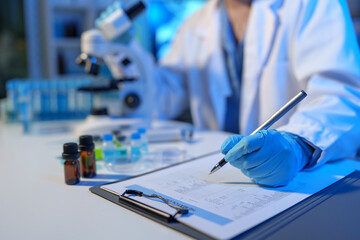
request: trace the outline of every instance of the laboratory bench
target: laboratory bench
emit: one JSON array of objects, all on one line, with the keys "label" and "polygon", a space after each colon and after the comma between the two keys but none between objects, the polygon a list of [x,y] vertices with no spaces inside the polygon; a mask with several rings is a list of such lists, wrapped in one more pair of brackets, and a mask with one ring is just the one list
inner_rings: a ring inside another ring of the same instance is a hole
[{"label": "laboratory bench", "polygon": [[[10,124],[0,123],[0,150],[1,156],[0,193],[0,239],[12,240],[17,239],[122,239],[188,239],[188,236],[130,211],[89,192],[89,187],[118,180],[130,176],[125,174],[112,173],[101,167],[101,162],[97,162],[98,170],[96,179],[82,179],[78,185],[65,185],[64,180],[64,170],[60,156],[61,156],[63,143],[78,140],[73,131],[74,127],[82,123],[80,121],[61,121],[37,123],[39,132],[30,134],[23,134],[22,126],[16,123]],[[216,131],[195,131],[193,140],[189,141],[166,143],[161,146],[186,149],[186,159],[194,159],[218,151],[222,143],[230,134]],[[326,174],[326,169],[342,169],[342,176],[330,176],[339,179],[356,169],[360,171],[360,162],[350,159],[325,164],[318,173]],[[208,164],[207,168],[211,169],[212,165]],[[150,144],[149,148],[155,145]]]},{"label": "laboratory bench", "polygon": [[[22,126],[16,123],[8,124],[0,123],[1,185],[0,190],[1,194],[0,201],[0,239],[97,239],[183,239],[189,237],[118,206],[100,197],[90,193],[89,188],[95,185],[113,181],[124,177],[123,174],[110,174],[105,170],[101,168],[97,171],[98,175],[95,179],[87,179],[81,178],[81,182],[77,185],[65,185],[64,180],[64,169],[60,159],[63,143],[78,140],[71,130],[82,121],[61,121],[57,122],[37,122],[34,127],[39,129],[37,133],[27,135],[22,133]],[[188,159],[197,157],[218,151],[223,141],[228,137],[228,133],[212,131],[199,131],[195,133],[192,141],[167,143],[163,146],[171,146],[186,149]]]}]

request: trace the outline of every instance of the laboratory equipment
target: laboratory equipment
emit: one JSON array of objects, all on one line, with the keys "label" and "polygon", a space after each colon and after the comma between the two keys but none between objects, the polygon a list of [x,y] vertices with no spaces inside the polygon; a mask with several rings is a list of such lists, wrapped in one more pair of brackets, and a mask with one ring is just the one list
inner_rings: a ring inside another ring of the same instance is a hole
[{"label": "laboratory equipment", "polygon": [[82,177],[87,178],[92,178],[96,176],[96,166],[95,157],[94,146],[93,137],[89,135],[84,135],[79,137],[79,143],[80,157],[81,173]]},{"label": "laboratory equipment", "polygon": [[142,144],[141,137],[139,133],[132,133],[130,137],[130,146],[131,158],[131,162],[136,162],[140,159],[141,155],[141,150],[143,146]]},{"label": "laboratory equipment", "polygon": [[115,146],[113,142],[113,138],[112,134],[105,134],[103,137],[102,142],[103,140],[102,149],[103,157],[105,165],[110,171],[115,162]]},{"label": "laboratory equipment", "polygon": [[124,135],[117,135],[116,138],[116,145],[118,148],[125,147],[127,144],[126,145],[127,137]]},{"label": "laboratory equipment", "polygon": [[75,128],[75,133],[77,136],[86,134],[95,135],[101,135],[112,132],[115,129],[120,129],[124,128],[131,129],[135,129],[143,125],[143,119],[139,118],[125,118],[113,116],[103,115],[97,115],[91,114],[86,118],[84,123]]},{"label": "laboratory equipment", "polygon": [[95,153],[95,157],[96,161],[103,160],[102,144],[102,140],[101,136],[97,135],[94,135],[93,138],[95,147],[94,151]]},{"label": "laboratory equipment", "polygon": [[29,84],[22,84],[19,89],[19,101],[18,99],[19,105],[20,121],[22,122],[23,126],[23,132],[25,133],[29,133],[30,131],[32,118],[31,101],[31,93]]},{"label": "laboratory equipment", "polygon": [[133,133],[130,138],[130,146],[128,146],[124,143],[121,147],[116,146],[114,142],[114,138],[112,134],[105,134],[103,137],[103,145],[102,150],[104,158],[104,162],[106,167],[109,171],[121,173],[125,172],[128,173],[137,172],[141,170],[145,167],[140,160],[141,156],[141,150],[140,152],[141,146],[140,135],[137,133]]},{"label": "laboratory equipment", "polygon": [[7,95],[6,108],[5,112],[7,116],[7,118],[11,121],[15,121],[13,120],[17,119],[18,113],[18,104],[17,106],[18,98],[18,81],[19,80],[15,79],[6,82],[6,89]]},{"label": "laboratory equipment", "polygon": [[188,141],[193,139],[193,136],[194,132],[192,128],[193,127],[188,126],[186,127],[170,127],[160,128],[162,127],[149,129],[147,131],[147,137],[149,142],[152,143],[169,142],[184,141]]},{"label": "laboratory equipment", "polygon": [[73,185],[78,183],[80,182],[80,178],[79,161],[78,161],[80,153],[79,152],[77,143],[73,143],[69,142],[71,143],[65,143],[63,146],[63,151],[62,156],[65,161],[64,164],[64,169],[65,183],[69,185]]},{"label": "laboratory equipment", "polygon": [[8,94],[5,106],[5,122],[15,122],[27,120],[40,121],[84,118],[91,113],[93,99],[91,93],[78,92],[77,89],[87,85],[92,84],[94,79],[90,77],[65,77],[67,78],[49,79],[12,79],[6,82],[6,86]]},{"label": "laboratory equipment", "polygon": [[152,147],[145,151],[144,152],[142,148],[141,150],[141,158],[144,164],[146,165],[148,169],[158,169],[158,168],[167,166],[179,163],[184,161],[186,157],[190,157],[185,149],[176,147],[162,147],[160,148],[156,147]]},{"label": "laboratory equipment", "polygon": [[147,150],[148,152],[148,144],[149,140],[148,142],[147,130],[144,128],[140,128],[139,127],[138,132],[140,135],[141,142],[142,148],[141,146],[142,151],[146,152]]},{"label": "laboratory equipment", "polygon": [[[86,31],[81,35],[81,55],[76,59],[77,63],[84,66],[86,72],[95,76],[99,75],[102,65],[105,65],[110,71],[111,75],[110,79],[105,80],[105,77],[98,77],[99,82],[103,82],[96,85],[82,88],[82,91],[94,92],[94,108],[101,108],[106,107],[110,116],[140,117],[144,119],[151,116],[151,109],[149,105],[151,101],[146,101],[150,94],[148,76],[142,63],[138,56],[132,51],[128,47],[125,42],[121,43],[117,41],[123,35],[132,27],[131,21],[145,9],[145,5],[140,1],[124,11],[117,2],[106,10],[96,22],[97,28]],[[91,122],[85,122],[85,126],[93,124]],[[115,93],[116,99],[109,97]],[[97,120],[102,121],[102,119]]]}]

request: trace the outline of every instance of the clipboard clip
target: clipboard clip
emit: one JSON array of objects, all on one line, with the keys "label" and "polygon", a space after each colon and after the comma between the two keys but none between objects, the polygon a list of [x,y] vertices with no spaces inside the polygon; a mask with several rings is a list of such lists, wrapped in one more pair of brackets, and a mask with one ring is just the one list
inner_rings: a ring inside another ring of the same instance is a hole
[{"label": "clipboard clip", "polygon": [[[133,207],[137,207],[139,211],[146,212],[153,215],[154,214],[159,217],[163,220],[170,222],[174,221],[176,216],[179,215],[183,215],[188,214],[189,210],[183,207],[177,206],[172,204],[167,200],[161,196],[154,194],[149,195],[137,190],[127,189],[121,196],[120,194],[119,200],[128,204],[126,205],[130,205]],[[163,211],[154,208],[148,205],[130,198],[131,195],[141,197],[145,197],[149,199],[159,199],[167,205],[175,209],[176,209],[176,213],[172,215]]]}]

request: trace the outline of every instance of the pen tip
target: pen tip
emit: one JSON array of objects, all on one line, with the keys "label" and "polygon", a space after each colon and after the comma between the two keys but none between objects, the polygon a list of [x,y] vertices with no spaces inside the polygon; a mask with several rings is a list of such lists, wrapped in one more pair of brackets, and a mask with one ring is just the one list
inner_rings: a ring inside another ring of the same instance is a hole
[{"label": "pen tip", "polygon": [[218,167],[214,167],[210,172],[209,175],[210,175],[218,170]]}]

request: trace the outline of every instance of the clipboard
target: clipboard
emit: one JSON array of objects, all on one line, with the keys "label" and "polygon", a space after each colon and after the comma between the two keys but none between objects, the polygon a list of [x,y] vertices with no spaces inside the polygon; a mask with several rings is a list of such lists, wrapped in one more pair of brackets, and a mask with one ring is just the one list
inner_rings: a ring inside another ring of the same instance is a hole
[{"label": "clipboard", "polygon": [[[166,212],[159,213],[157,209],[153,209],[149,206],[140,205],[131,203],[127,201],[121,201],[118,195],[113,194],[101,188],[102,186],[124,181],[141,176],[146,175],[172,167],[185,163],[197,160],[199,158],[195,158],[182,162],[178,163],[158,169],[135,176],[101,185],[90,187],[90,192],[103,198],[115,204],[125,208],[131,211],[148,218],[156,222],[166,226],[172,229],[185,234],[196,239],[213,240],[214,238],[210,236],[205,233],[198,230],[182,223],[173,218],[171,214],[165,213]],[[201,156],[201,157],[205,157],[219,152],[218,151]]]},{"label": "clipboard", "polygon": [[200,232],[193,228],[189,226],[183,224],[175,219],[171,219],[171,221],[169,221],[170,216],[165,216],[156,213],[156,209],[151,210],[147,208],[142,207],[138,205],[127,203],[123,201],[119,201],[119,197],[107,191],[102,189],[100,184],[100,186],[95,186],[90,188],[91,192],[112,202],[118,205],[134,212],[150,219],[156,222],[166,226],[180,232],[190,236],[196,239],[201,239],[208,240],[215,239],[210,236],[206,235],[206,233]]},{"label": "clipboard", "polygon": [[[287,239],[291,238],[324,239],[335,239],[360,236],[360,230],[357,225],[360,221],[360,204],[351,204],[360,200],[360,171],[354,171],[354,172],[282,212],[233,238],[234,239]],[[101,188],[101,185],[90,188],[91,192],[116,204],[168,227],[197,239],[216,239],[188,225],[182,223],[165,215],[163,216],[155,211],[149,206],[146,207],[119,200],[119,196],[111,193]],[[336,213],[336,217],[329,218],[331,214],[328,213]],[[126,180],[115,181],[117,182],[126,181]],[[344,207],[339,209],[339,205]]]}]

